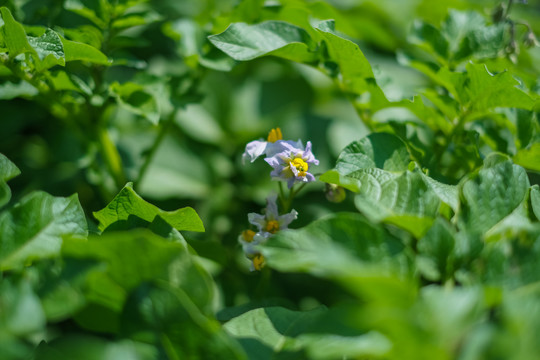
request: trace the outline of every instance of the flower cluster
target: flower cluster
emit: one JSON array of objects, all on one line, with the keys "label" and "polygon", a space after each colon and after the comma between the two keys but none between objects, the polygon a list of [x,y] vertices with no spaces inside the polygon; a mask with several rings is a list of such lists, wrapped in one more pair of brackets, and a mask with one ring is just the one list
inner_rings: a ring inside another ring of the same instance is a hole
[{"label": "flower cluster", "polygon": [[250,142],[246,145],[246,149],[243,155],[243,162],[248,159],[252,162],[256,160],[259,156],[265,155],[265,160],[273,169],[270,175],[275,180],[282,180],[287,182],[289,190],[295,183],[303,183],[315,181],[315,177],[308,170],[311,165],[318,165],[319,161],[314,156],[311,149],[312,145],[308,140],[305,149],[300,139],[296,142],[289,140],[283,140],[281,129],[277,128],[271,130],[266,141],[260,140]]},{"label": "flower cluster", "polygon": [[238,239],[246,256],[252,261],[251,270],[261,270],[265,263],[264,257],[258,250],[257,246],[263,244],[279,231],[287,229],[289,224],[297,218],[297,212],[293,210],[287,213],[293,198],[301,187],[297,189],[292,189],[295,184],[300,183],[304,184],[315,180],[314,175],[309,172],[311,165],[318,165],[319,162],[312,153],[312,144],[308,141],[305,148],[301,140],[296,141],[284,140],[280,128],[271,129],[266,141],[261,139],[248,143],[242,158],[244,163],[248,160],[252,162],[263,155],[265,162],[273,168],[270,174],[272,179],[287,182],[289,194],[286,198],[280,183],[280,200],[285,209],[285,214],[279,215],[277,204],[277,194],[270,195],[267,199],[267,205],[263,214],[252,213],[248,214],[249,223],[256,227],[257,231],[251,230],[244,230]]},{"label": "flower cluster", "polygon": [[257,245],[263,244],[270,238],[279,231],[287,229],[289,224],[296,219],[298,213],[294,210],[283,215],[279,215],[278,209],[276,201],[278,196],[271,194],[267,199],[267,205],[263,214],[252,213],[248,214],[248,221],[257,228],[257,232],[250,230],[244,230],[238,239],[247,258],[252,259],[251,270],[260,270],[264,265],[264,257],[256,248]]}]

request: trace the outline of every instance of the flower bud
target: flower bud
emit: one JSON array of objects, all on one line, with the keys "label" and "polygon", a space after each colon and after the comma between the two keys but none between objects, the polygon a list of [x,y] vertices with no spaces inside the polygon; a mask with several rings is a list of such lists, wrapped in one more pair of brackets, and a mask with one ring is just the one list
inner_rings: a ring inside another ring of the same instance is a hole
[{"label": "flower bud", "polygon": [[340,186],[333,184],[328,184],[327,182],[325,189],[325,194],[328,201],[335,203],[339,203],[343,201],[346,197],[346,193],[344,188]]}]

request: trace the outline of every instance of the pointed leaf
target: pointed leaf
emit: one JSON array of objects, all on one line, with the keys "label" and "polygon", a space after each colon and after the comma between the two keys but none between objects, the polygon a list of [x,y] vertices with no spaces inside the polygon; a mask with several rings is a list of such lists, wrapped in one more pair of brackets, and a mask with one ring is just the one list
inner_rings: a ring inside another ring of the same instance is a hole
[{"label": "pointed leaf", "polygon": [[217,47],[235,60],[244,61],[251,60],[261,56],[272,55],[299,62],[310,62],[316,60],[316,54],[309,50],[314,45],[309,35],[304,29],[282,21],[269,21],[258,24],[250,25],[243,23],[232,23],[223,33],[209,36],[208,39]]},{"label": "pointed leaf", "polygon": [[29,43],[23,26],[14,19],[9,9],[3,6],[0,10],[4,23],[3,29],[3,33],[4,41],[9,53],[9,57],[12,59],[18,55],[22,53],[29,52],[35,53],[35,51]]},{"label": "pointed leaf", "polygon": [[133,113],[144,117],[153,124],[158,124],[160,117],[158,103],[154,95],[145,90],[145,88],[141,85],[129,82],[121,84],[116,82],[110,85],[110,89],[120,105],[127,110]]},{"label": "pointed leaf", "polygon": [[15,164],[14,164],[4,155],[0,153],[0,208],[9,202],[11,198],[11,191],[6,182],[19,175],[20,171]]},{"label": "pointed leaf", "polygon": [[59,35],[54,31],[48,28],[43,35],[39,37],[34,37],[28,36],[28,41],[35,51],[39,60],[37,68],[40,71],[51,68],[53,66],[58,65],[65,66],[65,59],[63,46]]},{"label": "pointed leaf", "polygon": [[64,38],[61,38],[65,54],[65,62],[76,61],[82,61],[96,64],[105,65],[110,65],[110,62],[106,55],[96,48],[90,45],[79,42],[73,41],[68,40]]},{"label": "pointed leaf", "polygon": [[149,203],[144,200],[134,191],[132,183],[128,183],[110,203],[103,209],[94,213],[95,218],[99,221],[99,229],[102,231],[115,222],[123,220],[127,220],[131,216],[136,216],[148,222],[153,222],[157,215],[159,216],[174,228],[180,231],[196,231],[201,232],[205,230],[201,220],[193,208],[187,207],[173,211],[164,211]]},{"label": "pointed leaf", "polygon": [[535,171],[540,172],[540,143],[533,143],[530,147],[523,149],[519,150],[513,158],[514,163],[522,166],[527,169]]},{"label": "pointed leaf", "polygon": [[62,238],[68,235],[85,237],[87,233],[86,219],[76,194],[68,198],[55,197],[43,192],[33,192],[24,198],[12,208],[0,214],[0,269],[9,269],[23,265],[34,260],[58,256],[62,245]]}]

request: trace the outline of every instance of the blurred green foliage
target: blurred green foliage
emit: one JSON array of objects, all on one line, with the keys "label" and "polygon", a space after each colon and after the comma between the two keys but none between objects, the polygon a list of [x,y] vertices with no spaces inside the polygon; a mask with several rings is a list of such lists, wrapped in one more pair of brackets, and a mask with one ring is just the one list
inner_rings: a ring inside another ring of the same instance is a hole
[{"label": "blurred green foliage", "polygon": [[[540,34],[539,1],[451,0],[331,0],[325,1],[199,0],[0,0],[0,321],[0,359],[247,359],[535,359],[540,351],[536,335],[540,327],[539,271],[540,217],[540,48],[534,34]],[[245,143],[263,137],[274,127],[281,127],[286,139],[310,140],[320,164],[316,170],[322,181],[308,185],[293,202],[299,219],[260,248],[268,263],[262,271],[251,273],[236,238],[248,227],[247,213],[258,212],[274,186],[265,163],[241,164]],[[345,188],[348,196],[342,203],[327,201],[324,183]]]}]

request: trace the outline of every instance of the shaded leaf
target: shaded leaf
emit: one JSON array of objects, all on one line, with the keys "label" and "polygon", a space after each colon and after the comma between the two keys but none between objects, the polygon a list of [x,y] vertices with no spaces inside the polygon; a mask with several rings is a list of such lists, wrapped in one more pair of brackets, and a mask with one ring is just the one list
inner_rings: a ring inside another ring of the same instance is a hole
[{"label": "shaded leaf", "polygon": [[129,111],[145,118],[153,124],[158,124],[160,117],[158,103],[154,95],[146,91],[144,87],[141,85],[129,82],[121,84],[114,82],[110,87],[111,92],[116,98],[119,104],[120,105]]},{"label": "shaded leaf", "polygon": [[0,153],[0,208],[9,202],[11,198],[11,191],[6,182],[19,175],[20,171],[17,166],[13,163],[4,155]]},{"label": "shaded leaf", "polygon": [[10,209],[0,214],[0,268],[7,269],[22,266],[34,260],[59,256],[62,244],[62,238],[69,235],[85,237],[87,233],[86,219],[76,194],[68,198],[55,197],[43,192],[33,192],[22,199]]}]

